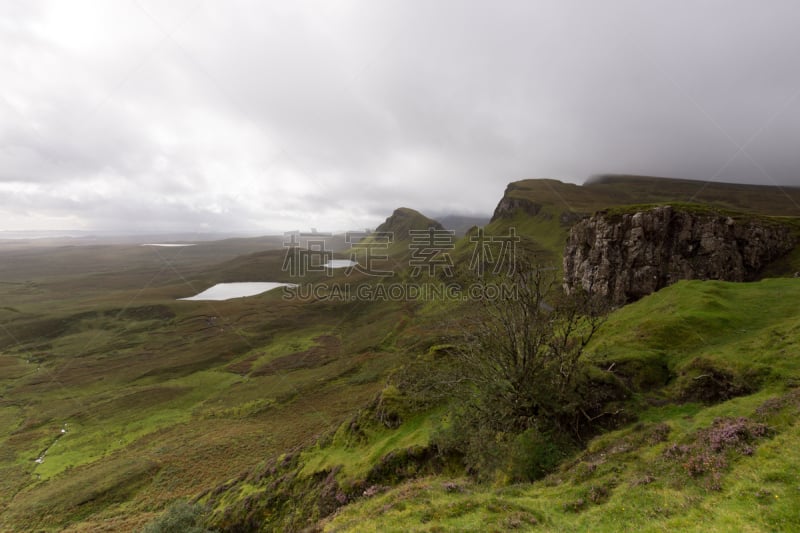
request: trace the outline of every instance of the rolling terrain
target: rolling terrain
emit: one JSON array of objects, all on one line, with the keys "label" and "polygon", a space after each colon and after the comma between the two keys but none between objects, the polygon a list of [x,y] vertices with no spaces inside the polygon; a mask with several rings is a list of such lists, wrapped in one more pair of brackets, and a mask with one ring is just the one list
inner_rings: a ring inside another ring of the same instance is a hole
[{"label": "rolling terrain", "polygon": [[[220,302],[177,302],[221,281],[299,281],[281,269],[285,255],[281,237],[207,242],[184,248],[149,248],[129,244],[0,248],[0,530],[133,531],[160,517],[177,500],[196,501],[210,529],[294,529],[431,531],[505,529],[541,530],[706,529],[790,530],[800,519],[798,401],[800,381],[800,280],[789,277],[800,268],[798,250],[766,269],[771,279],[745,284],[694,281],[678,283],[614,312],[589,345],[586,357],[597,371],[625,387],[624,417],[562,457],[557,469],[533,483],[481,482],[467,475],[458,456],[437,454],[436,441],[447,422],[447,402],[408,397],[402,386],[402,369],[417,361],[435,366],[456,338],[465,303],[449,299],[414,300],[325,298],[285,299],[280,291]],[[568,228],[579,216],[610,207],[677,202],[768,216],[800,217],[798,190],[635,177],[604,177],[581,187],[545,179],[511,183],[485,233],[504,236],[512,227],[543,262],[559,264]],[[384,252],[396,276],[386,279],[357,272],[308,273],[301,284],[379,286],[413,279],[408,270],[409,242],[400,239]],[[401,221],[387,222],[386,230],[426,229],[431,220],[409,209]],[[475,230],[453,244],[452,257],[457,265],[469,261]],[[721,427],[734,435],[720,449],[703,450]],[[331,247],[343,259],[353,252],[339,241]],[[711,397],[695,389],[712,375]]]},{"label": "rolling terrain", "polygon": [[[800,521],[800,423],[800,308],[800,280],[776,279],[749,284],[714,282],[681,282],[615,312],[592,344],[589,357],[599,367],[626,380],[634,393],[628,409],[635,410],[636,421],[590,440],[584,450],[565,460],[555,472],[535,483],[495,486],[475,483],[471,478],[437,474],[416,479],[345,508],[324,523],[327,531],[481,531],[485,530],[582,531],[729,531],[794,531]],[[753,384],[752,388],[718,398],[705,398],[685,390],[710,368],[721,368],[731,379]]]}]

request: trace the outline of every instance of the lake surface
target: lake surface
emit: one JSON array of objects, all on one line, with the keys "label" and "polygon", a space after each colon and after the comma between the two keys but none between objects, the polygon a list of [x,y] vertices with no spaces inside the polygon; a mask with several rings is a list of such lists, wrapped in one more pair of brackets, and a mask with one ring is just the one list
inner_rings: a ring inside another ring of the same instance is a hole
[{"label": "lake surface", "polygon": [[201,300],[213,300],[217,301],[256,295],[281,287],[288,286],[294,286],[294,284],[274,282],[236,282],[234,283],[219,283],[194,296],[185,298],[181,298],[178,300],[190,300],[194,301]]},{"label": "lake surface", "polygon": [[346,259],[334,259],[329,261],[325,264],[325,268],[337,269],[338,268],[348,268],[356,265],[359,263]]}]

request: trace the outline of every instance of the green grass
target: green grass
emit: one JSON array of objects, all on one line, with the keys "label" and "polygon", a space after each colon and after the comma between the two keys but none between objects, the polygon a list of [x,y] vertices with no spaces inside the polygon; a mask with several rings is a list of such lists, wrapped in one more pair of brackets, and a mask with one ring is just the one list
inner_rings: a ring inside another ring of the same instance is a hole
[{"label": "green grass", "polygon": [[322,446],[318,445],[304,452],[302,456],[303,468],[300,474],[307,475],[340,467],[341,480],[354,480],[364,476],[374,466],[390,452],[428,445],[433,431],[440,426],[443,412],[438,410],[431,413],[419,414],[405,421],[399,429],[390,429],[383,427],[367,427],[359,438],[364,442],[353,442],[346,425],[341,426],[333,437],[332,443]]},{"label": "green grass", "polygon": [[[559,471],[536,483],[504,487],[474,484],[470,479],[426,477],[404,483],[389,491],[345,507],[325,523],[327,531],[473,531],[519,529],[523,530],[568,531],[792,531],[800,519],[800,428],[800,399],[768,416],[767,421],[775,436],[760,441],[753,456],[733,456],[722,476],[722,490],[712,490],[683,472],[679,465],[664,458],[664,451],[669,444],[690,442],[693,436],[722,417],[756,417],[757,409],[768,400],[783,396],[800,375],[800,280],[772,279],[748,284],[713,282],[681,282],[615,312],[592,343],[592,357],[605,363],[636,360],[640,353],[652,359],[654,354],[675,373],[697,356],[742,368],[769,368],[769,375],[757,392],[712,405],[697,403],[672,403],[640,409],[637,423],[595,437],[578,457],[565,463]],[[669,428],[665,442],[648,442],[649,432],[665,423]]]},{"label": "green grass", "polygon": [[[279,294],[220,302],[174,302],[194,290],[171,270],[157,271],[162,265],[149,249],[108,247],[72,250],[20,250],[4,257],[0,273],[10,279],[31,275],[36,281],[1,284],[0,380],[0,530],[62,530],[68,523],[87,531],[113,523],[118,530],[132,530],[177,497],[189,498],[236,476],[260,460],[313,441],[316,436],[338,426],[348,415],[377,394],[388,371],[397,365],[400,350],[381,351],[380,342],[409,312],[403,305],[388,303],[299,302],[282,300]],[[211,283],[256,275],[261,280],[279,270],[282,251],[245,256],[214,266],[213,261],[225,260],[224,243],[216,243],[184,260],[167,250],[175,266],[199,289]],[[321,366],[282,366],[271,375],[250,376],[250,370],[319,346],[318,337],[325,335],[339,339],[338,351]],[[38,273],[35,266],[44,257],[56,258],[68,266],[63,273]],[[100,253],[98,268],[80,270]],[[241,372],[235,366],[249,358],[251,369]],[[41,465],[33,462],[46,448],[47,453]],[[241,250],[248,243],[236,243],[231,249]]]},{"label": "green grass", "polygon": [[173,380],[161,386],[129,390],[106,401],[93,402],[91,409],[65,421],[68,431],[49,449],[43,463],[36,466],[33,472],[40,479],[48,479],[68,469],[95,461],[129,445],[144,436],[162,429],[185,423],[192,419],[192,408],[208,398],[227,390],[235,380],[234,376],[220,372],[198,372],[186,378]]},{"label": "green grass", "polygon": [[541,264],[549,264],[560,268],[563,250],[569,228],[560,221],[561,210],[555,206],[545,206],[536,216],[530,216],[518,211],[513,217],[496,220],[485,227],[485,235],[500,237],[509,235],[509,229],[513,228],[522,239],[519,246],[530,250]]},{"label": "green grass", "polygon": [[[610,465],[600,465],[587,480],[577,480],[552,478],[529,485],[498,488],[476,485],[468,479],[426,478],[406,483],[384,494],[343,509],[327,524],[326,531],[483,531],[489,529],[511,529],[557,531],[618,531],[622,530],[653,531],[677,530],[702,531],[791,531],[797,522],[799,497],[797,491],[799,456],[796,451],[800,433],[796,425],[761,446],[755,456],[738,461],[726,475],[724,491],[714,493],[693,485],[674,485],[672,480],[659,473],[651,484],[634,486],[636,481],[646,477],[649,465],[658,460],[662,448],[609,458]],[[601,487],[608,492],[607,500],[594,503],[589,498]]]},{"label": "green grass", "polygon": [[[281,271],[283,238],[225,240],[177,250],[154,250],[131,245],[19,246],[3,249],[0,275],[0,530],[135,530],[175,500],[218,490],[219,510],[239,511],[269,492],[259,477],[263,464],[284,454],[300,461],[297,472],[313,490],[317,476],[332,470],[344,485],[364,477],[388,457],[426,446],[439,425],[440,411],[404,415],[404,423],[396,430],[367,422],[356,440],[347,427],[380,393],[393,370],[458,333],[446,321],[461,312],[460,302],[284,302],[278,293],[224,302],[180,302],[174,301],[222,281],[294,281]],[[793,414],[786,411],[771,418],[779,433],[761,444],[754,456],[738,459],[723,480],[724,491],[710,493],[699,484],[660,474],[653,483],[630,488],[661,456],[665,442],[611,455],[588,474],[588,456],[536,484],[504,487],[477,485],[462,478],[423,477],[345,507],[327,526],[358,530],[501,530],[534,527],[539,530],[702,529],[780,530],[797,521],[796,475],[800,442]],[[661,423],[670,424],[670,442],[682,442],[720,416],[747,414],[800,378],[798,358],[798,280],[785,279],[742,285],[707,282],[680,283],[615,313],[592,345],[591,359],[629,379],[642,428],[631,426],[596,437],[585,453],[603,453]],[[581,187],[544,179],[513,183],[508,194],[543,205],[537,216],[520,214],[488,224],[487,235],[502,236],[513,225],[527,246],[558,267],[567,227],[559,218],[566,212],[588,213],[608,206],[686,201],[712,202],[721,209],[798,216],[786,197],[759,187],[711,184],[692,200],[698,183],[620,177]],[[714,405],[673,402],[698,358],[760,381],[756,393]],[[388,264],[403,282],[409,254],[407,242],[395,242]],[[596,486],[609,487],[608,499],[575,512],[566,509]],[[339,340],[329,353],[295,366],[293,356],[324,347],[323,335]],[[773,276],[800,269],[798,251],[770,270]],[[474,248],[468,238],[458,241],[452,257],[465,261]],[[310,276],[303,282],[345,281],[343,272]],[[354,283],[377,281],[356,274],[346,280]],[[257,376],[258,370],[277,362],[272,372]],[[45,448],[49,450],[42,465],[33,462]]]},{"label": "green grass", "polygon": [[789,377],[797,372],[798,366],[795,353],[800,325],[797,302],[800,297],[800,279],[770,279],[754,283],[740,284],[711,281],[683,281],[654,294],[613,314],[592,346],[592,358],[616,363],[639,358],[643,353],[652,355],[651,360],[659,361],[673,370],[698,357],[725,362],[734,366],[746,365],[769,373],[772,380]]},{"label": "green grass", "polygon": [[591,214],[595,211],[611,207],[638,204],[659,204],[675,202],[703,204],[729,210],[780,216],[800,216],[800,187],[776,187],[674,179],[643,176],[607,176],[602,179],[590,181],[581,186],[547,179],[524,180],[512,183],[507,188],[506,195],[524,199],[543,205],[555,206],[559,209]]}]

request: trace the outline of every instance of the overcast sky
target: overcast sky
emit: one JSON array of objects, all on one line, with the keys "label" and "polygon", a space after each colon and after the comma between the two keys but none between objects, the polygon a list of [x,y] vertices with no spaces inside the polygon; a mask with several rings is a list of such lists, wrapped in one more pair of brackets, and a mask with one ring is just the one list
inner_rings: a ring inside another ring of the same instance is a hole
[{"label": "overcast sky", "polygon": [[546,176],[577,183],[596,173],[636,173],[711,180],[800,186],[800,4],[796,1],[436,1],[182,1],[144,0],[62,1],[0,0],[0,230],[70,229],[262,232],[306,228],[351,229],[375,226],[401,204],[430,214],[459,213],[490,214],[510,181]]}]

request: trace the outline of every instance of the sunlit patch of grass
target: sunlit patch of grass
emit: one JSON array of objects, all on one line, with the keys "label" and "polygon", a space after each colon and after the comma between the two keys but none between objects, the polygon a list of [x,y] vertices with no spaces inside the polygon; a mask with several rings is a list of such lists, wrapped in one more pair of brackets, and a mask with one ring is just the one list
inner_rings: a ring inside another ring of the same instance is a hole
[{"label": "sunlit patch of grass", "polygon": [[256,368],[276,358],[287,355],[306,350],[317,345],[316,338],[328,332],[330,328],[315,326],[311,327],[289,332],[282,333],[271,339],[269,343],[265,346],[254,349],[251,353],[245,354],[241,359],[252,359],[252,368]]},{"label": "sunlit patch of grass", "polygon": [[392,451],[428,445],[433,431],[439,425],[442,411],[438,410],[432,413],[419,414],[406,421],[396,430],[378,426],[364,428],[356,440],[349,434],[350,430],[347,424],[342,425],[333,437],[331,442],[322,446],[318,445],[304,452],[302,458],[304,466],[301,472],[305,475],[310,475],[316,472],[341,467],[341,478],[346,479],[357,479],[362,477],[385,456]]},{"label": "sunlit patch of grass", "polygon": [[[429,477],[404,483],[396,488],[343,509],[325,523],[326,530],[337,531],[379,530],[384,531],[428,531],[432,526],[443,531],[520,528],[553,531],[615,531],[626,530],[649,531],[677,530],[722,532],[729,531],[791,530],[798,518],[800,498],[798,488],[800,425],[795,423],[759,445],[753,456],[738,459],[723,477],[724,490],[716,491],[673,477],[679,475],[661,465],[663,444],[647,443],[632,454],[614,455],[614,443],[637,435],[637,431],[623,430],[604,435],[591,443],[587,452],[601,466],[589,477],[574,477],[569,470],[533,484],[500,488],[475,484],[469,480]],[[680,441],[689,433],[678,429],[669,439]],[[667,421],[672,425],[682,418],[678,413]],[[527,518],[529,522],[520,524],[520,518]],[[514,522],[502,522],[512,516]]]}]

